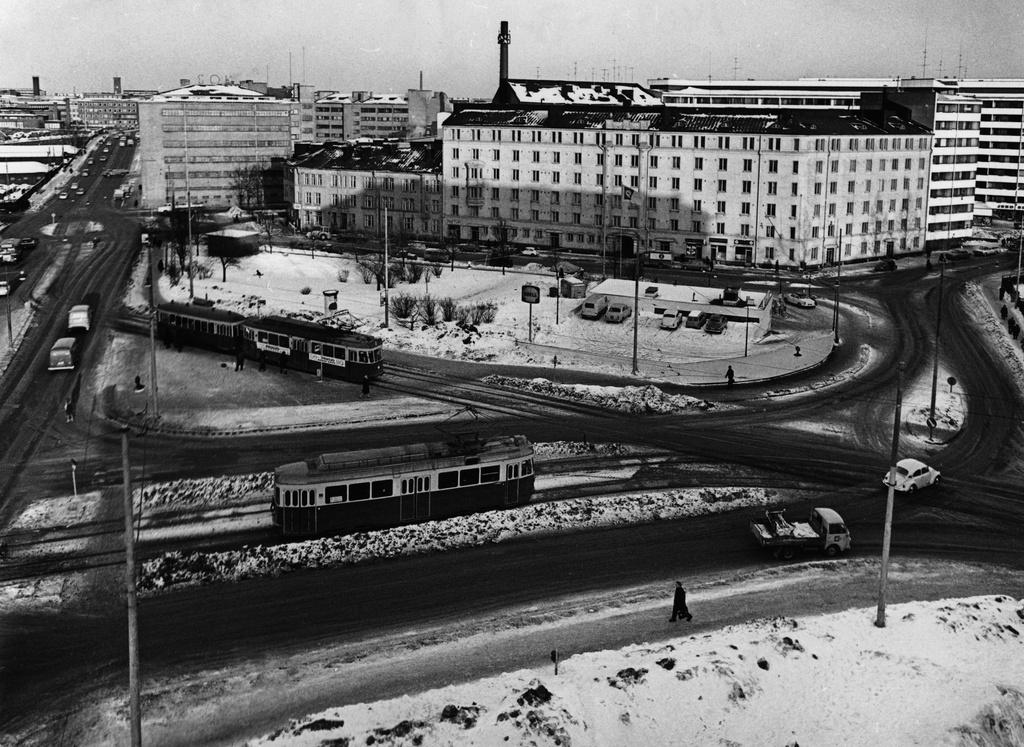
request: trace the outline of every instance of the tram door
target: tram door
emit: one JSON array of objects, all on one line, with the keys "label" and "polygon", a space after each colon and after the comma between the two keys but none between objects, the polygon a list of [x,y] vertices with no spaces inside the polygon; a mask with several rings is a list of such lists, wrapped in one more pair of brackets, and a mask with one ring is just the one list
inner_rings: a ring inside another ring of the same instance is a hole
[{"label": "tram door", "polygon": [[284,509],[282,516],[282,530],[284,534],[310,534],[317,532],[316,515],[316,508],[308,508],[294,509]]},{"label": "tram door", "polygon": [[430,476],[420,476],[402,480],[402,491],[400,511],[400,521],[410,521],[428,518],[430,514]]},{"label": "tram door", "polygon": [[505,505],[514,505],[519,503],[519,497],[520,491],[519,487],[520,465],[518,463],[506,465],[505,498]]}]

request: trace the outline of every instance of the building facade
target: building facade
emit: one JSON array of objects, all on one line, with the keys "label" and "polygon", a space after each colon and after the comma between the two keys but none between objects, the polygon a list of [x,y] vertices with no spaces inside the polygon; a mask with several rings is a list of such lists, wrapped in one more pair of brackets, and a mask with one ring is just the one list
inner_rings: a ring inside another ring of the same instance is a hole
[{"label": "building facade", "polygon": [[537,244],[599,254],[609,259],[633,256],[636,250],[670,252],[677,257],[743,264],[817,267],[839,261],[867,260],[924,250],[927,186],[932,138],[931,131],[894,111],[846,113],[802,110],[697,112],[662,106],[626,106],[553,106],[466,108],[445,120],[443,176],[446,240],[494,243],[506,235],[518,245]]},{"label": "building facade", "polygon": [[382,237],[385,223],[392,239],[437,240],[441,234],[441,151],[440,142],[409,142],[332,144],[289,161],[287,182],[291,191],[290,201],[293,222],[305,230],[316,228],[370,237]]},{"label": "building facade", "polygon": [[[76,99],[69,99],[68,116],[69,121],[76,122],[88,128],[110,128],[130,130],[138,129],[139,124],[138,115],[138,100],[121,96],[100,96]],[[74,108],[70,105],[74,101]]]},{"label": "building facade", "polygon": [[292,154],[293,144],[303,136],[299,101],[292,99],[279,99],[232,85],[190,85],[138,102],[139,118],[142,206],[147,207],[186,203],[223,207],[239,204],[238,185],[240,170],[257,167],[265,173],[266,182],[263,203],[272,206],[283,202],[282,182],[284,163]]},{"label": "building facade", "polygon": [[318,99],[315,105],[315,136],[318,141],[338,141],[365,138],[388,138],[411,139],[435,137],[437,132],[437,117],[439,113],[450,111],[451,107],[446,94],[428,90],[410,89],[404,94],[390,94],[376,95],[367,91],[356,91],[350,94],[330,93]]}]

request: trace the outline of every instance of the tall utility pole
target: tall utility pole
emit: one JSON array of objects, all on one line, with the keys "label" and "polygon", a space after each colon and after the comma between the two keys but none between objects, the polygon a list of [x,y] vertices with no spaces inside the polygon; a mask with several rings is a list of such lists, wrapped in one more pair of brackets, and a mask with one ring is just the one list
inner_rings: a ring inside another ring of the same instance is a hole
[{"label": "tall utility pole", "polygon": [[[634,286],[633,343],[632,373],[635,375],[639,374],[638,358],[638,338],[640,259],[647,243],[647,198],[648,190],[646,184],[647,156],[652,144],[648,142],[639,142],[637,146],[638,150],[638,192],[641,196],[640,217],[642,222],[641,229],[637,233],[638,245],[634,251]],[[643,236],[643,242],[639,241]]]},{"label": "tall utility pole", "polygon": [[842,261],[842,230],[839,230],[838,235],[837,255],[838,259],[838,266],[835,290],[834,317],[833,321],[834,339],[834,344],[838,345],[840,341],[839,330],[839,312],[840,292]]},{"label": "tall utility pole", "polygon": [[387,223],[388,211],[387,206],[384,206],[384,303],[384,328],[389,330],[389,263],[388,240],[388,221]]},{"label": "tall utility pole", "polygon": [[934,426],[936,422],[935,416],[937,389],[937,381],[939,362],[939,348],[942,312],[943,288],[945,256],[939,257],[940,271],[940,280],[938,294],[938,306],[935,339],[935,344],[931,395],[930,404],[930,414],[928,419],[929,435],[929,439],[932,439]]},{"label": "tall utility pole", "polygon": [[897,389],[890,469],[887,484],[887,498],[880,575],[879,595],[876,622],[876,627],[885,627],[885,598],[886,592],[894,497],[894,489],[896,482],[896,469],[898,453],[902,398],[902,380],[904,369],[904,364],[901,360],[898,369]]},{"label": "tall utility pole", "polygon": [[5,263],[5,281],[7,286],[6,301],[6,306],[7,328],[9,340],[9,346],[12,350],[14,347],[11,304],[11,299],[12,291],[9,280],[9,263]]},{"label": "tall utility pole", "polygon": [[132,747],[141,747],[141,729],[138,628],[137,601],[135,571],[133,503],[131,487],[128,448],[128,429],[122,428],[122,452],[125,546],[126,554],[125,577],[127,596],[129,660],[129,690],[131,743]]},{"label": "tall utility pole", "polygon": [[147,238],[147,254],[150,272],[150,307],[149,311],[150,351],[150,404],[153,417],[158,417],[157,382],[156,347],[156,299],[158,276],[153,260],[152,246]]},{"label": "tall utility pole", "polygon": [[183,105],[184,161],[184,173],[186,184],[186,205],[188,240],[189,264],[188,268],[189,282],[189,294],[190,300],[194,298],[194,274],[192,264],[192,236],[191,213],[191,201],[190,186],[188,166],[188,135],[187,112],[187,101]]}]

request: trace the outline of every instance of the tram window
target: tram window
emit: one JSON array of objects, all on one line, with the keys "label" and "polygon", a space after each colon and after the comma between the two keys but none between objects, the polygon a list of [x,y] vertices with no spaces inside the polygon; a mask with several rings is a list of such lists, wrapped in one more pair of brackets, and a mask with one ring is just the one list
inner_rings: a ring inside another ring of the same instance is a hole
[{"label": "tram window", "polygon": [[453,488],[458,486],[458,472],[454,471],[442,472],[438,474],[438,489],[446,489]]},{"label": "tram window", "polygon": [[323,347],[321,343],[313,342],[311,344],[311,353],[317,355],[323,355]]},{"label": "tram window", "polygon": [[412,481],[403,479],[401,482],[401,493],[404,495],[411,491],[411,487]]},{"label": "tram window", "polygon": [[357,355],[355,350],[350,349],[348,352],[348,360],[351,362],[356,362],[357,358]]},{"label": "tram window", "polygon": [[372,498],[378,498],[393,496],[393,480],[389,479],[385,480],[380,480],[372,482]]},{"label": "tram window", "polygon": [[368,355],[366,351],[359,351],[359,363],[369,363]]},{"label": "tram window", "polygon": [[532,460],[526,460],[522,462],[522,472],[523,476],[526,476],[532,474]]},{"label": "tram window", "polygon": [[472,469],[460,470],[460,486],[477,485],[480,481],[479,469]]},{"label": "tram window", "polygon": [[494,465],[490,466],[482,467],[480,471],[480,483],[498,482],[500,479],[500,465]]},{"label": "tram window", "polygon": [[370,482],[363,482],[348,485],[349,501],[367,500],[370,496]]},{"label": "tram window", "polygon": [[324,494],[326,503],[336,503],[345,502],[346,498],[346,485],[330,485],[325,487]]}]

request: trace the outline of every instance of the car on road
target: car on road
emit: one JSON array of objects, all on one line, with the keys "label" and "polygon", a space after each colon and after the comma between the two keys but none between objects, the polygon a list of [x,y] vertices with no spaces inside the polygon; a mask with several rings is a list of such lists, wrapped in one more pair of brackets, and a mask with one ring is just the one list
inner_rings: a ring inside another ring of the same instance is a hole
[{"label": "car on road", "polygon": [[784,301],[788,304],[802,308],[812,308],[816,307],[816,299],[807,293],[800,293],[792,292],[784,294]]},{"label": "car on road", "polygon": [[893,259],[882,259],[873,267],[872,271],[875,272],[896,271],[897,267],[897,262]]},{"label": "car on road", "polygon": [[702,328],[707,321],[710,315],[706,312],[695,313],[691,312],[687,317],[685,323],[686,328],[698,329]]},{"label": "car on road", "polygon": [[938,254],[938,261],[952,263],[957,261],[971,258],[973,255],[967,249],[958,248],[943,252]]},{"label": "car on road", "polygon": [[[918,489],[936,484],[940,478],[940,472],[930,467],[917,459],[907,458],[897,462],[894,489],[900,492],[914,492]],[[890,486],[888,470],[882,480],[883,485]]]},{"label": "car on road", "polygon": [[538,251],[532,247],[528,247],[522,251],[522,256],[531,256],[535,257],[539,255]]},{"label": "car on road", "polygon": [[307,233],[307,237],[311,239],[322,240],[327,240],[331,238],[329,232],[317,230],[312,230]]},{"label": "car on road", "polygon": [[10,288],[9,283],[5,280],[0,280],[0,296],[6,296],[10,293]]},{"label": "car on road", "polygon": [[67,192],[63,192],[59,194],[59,199],[65,200],[68,199],[68,194]]},{"label": "car on road", "polygon": [[710,314],[704,327],[706,333],[715,334],[722,334],[727,328],[728,322],[725,316],[720,314]]},{"label": "car on road", "polygon": [[38,239],[34,238],[27,237],[25,238],[20,238],[18,241],[18,247],[23,250],[30,250],[36,248],[38,245]]},{"label": "car on road", "polygon": [[974,256],[985,256],[997,254],[999,250],[996,246],[984,245],[974,245],[972,249]]}]

